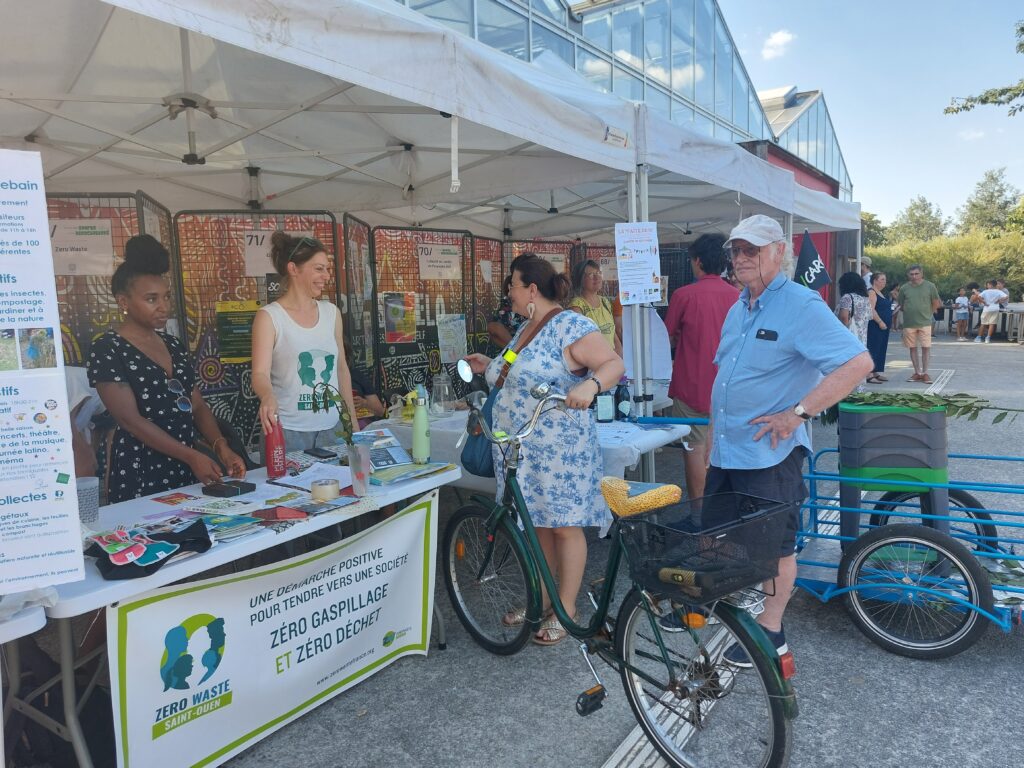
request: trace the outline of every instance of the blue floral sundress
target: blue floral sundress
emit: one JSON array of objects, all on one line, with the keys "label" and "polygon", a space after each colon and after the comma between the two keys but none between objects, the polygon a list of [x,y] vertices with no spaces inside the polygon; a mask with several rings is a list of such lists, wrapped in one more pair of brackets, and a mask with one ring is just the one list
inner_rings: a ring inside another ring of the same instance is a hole
[{"label": "blue floral sundress", "polygon": [[[552,409],[542,416],[535,431],[524,443],[518,479],[533,522],[537,527],[604,526],[612,520],[600,491],[603,462],[596,429],[595,415],[592,410],[564,412]],[[536,402],[529,390],[538,383],[550,383],[554,392],[566,393],[583,380],[566,367],[563,350],[589,333],[601,333],[593,321],[575,312],[564,311],[551,320],[518,355],[496,399],[493,411],[493,426],[510,434],[518,432],[532,416]],[[504,488],[504,456],[498,448],[493,446],[498,498],[502,496]],[[493,359],[486,372],[487,383],[493,387],[504,363],[500,355]],[[514,348],[520,337],[530,327],[527,322],[521,326],[508,347]]]}]

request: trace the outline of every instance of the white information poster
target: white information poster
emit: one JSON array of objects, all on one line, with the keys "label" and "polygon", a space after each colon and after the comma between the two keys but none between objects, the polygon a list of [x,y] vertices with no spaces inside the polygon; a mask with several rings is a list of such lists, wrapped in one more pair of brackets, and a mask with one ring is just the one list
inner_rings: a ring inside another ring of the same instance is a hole
[{"label": "white information poster", "polygon": [[417,244],[417,252],[419,263],[419,275],[421,280],[461,280],[462,274],[461,264],[462,256],[462,247],[455,245],[427,244]]},{"label": "white information poster", "polygon": [[538,251],[536,255],[552,264],[556,273],[565,273],[566,269],[566,256],[564,253],[550,252],[540,252]]},{"label": "white information poster", "polygon": [[107,219],[52,220],[49,231],[52,244],[52,261],[54,273],[64,275],[93,275],[108,276],[113,274],[115,268],[111,221]]},{"label": "white information poster", "polygon": [[173,768],[189,765],[215,766],[405,655],[426,655],[430,636],[436,559],[437,491],[433,491],[375,527],[333,545],[253,570],[154,591],[106,610],[117,763],[119,767]]},{"label": "white information poster", "polygon": [[620,300],[623,305],[641,304],[659,300],[661,295],[661,270],[657,230],[657,224],[652,222],[615,223],[615,247]]},{"label": "white information poster", "polygon": [[467,343],[466,322],[464,314],[443,314],[437,316],[437,323],[441,363],[455,363],[467,355]]},{"label": "white information poster", "polygon": [[84,571],[69,418],[47,210],[40,154],[0,149],[0,259],[0,593],[10,593],[83,579]]},{"label": "white information poster", "polygon": [[162,243],[162,236],[160,224],[160,217],[158,212],[147,206],[143,205],[142,208],[143,221],[146,235],[147,233]]},{"label": "white information poster", "polygon": [[[251,230],[242,232],[242,241],[245,266],[245,276],[250,277],[263,277],[269,272],[275,269],[270,259],[271,241],[273,230]],[[313,232],[309,231],[295,232],[290,231],[286,233],[293,237],[314,237]]]}]

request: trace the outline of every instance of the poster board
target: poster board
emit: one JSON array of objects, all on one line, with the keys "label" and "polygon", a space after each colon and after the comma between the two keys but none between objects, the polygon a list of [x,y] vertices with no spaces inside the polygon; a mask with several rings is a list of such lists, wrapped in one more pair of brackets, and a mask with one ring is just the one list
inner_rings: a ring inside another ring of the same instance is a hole
[{"label": "poster board", "polygon": [[434,588],[438,494],[435,490],[371,529],[318,550],[252,570],[182,585],[162,588],[107,609],[107,630],[117,757],[119,767],[170,768],[185,765],[215,766],[402,657],[426,654],[430,637]]},{"label": "poster board", "polygon": [[246,301],[216,301],[216,322],[220,358],[223,363],[249,363],[252,358],[252,329],[256,313],[261,305],[259,301],[250,300]]},{"label": "poster board", "polygon": [[50,223],[50,234],[52,245],[54,274],[79,276],[111,276],[115,270],[115,263],[111,219],[80,219],[78,220],[58,220]]},{"label": "poster board", "polygon": [[657,223],[651,222],[615,223],[615,248],[620,301],[624,305],[640,304],[659,300],[661,296],[661,271],[657,227]]},{"label": "poster board", "polygon": [[0,593],[18,592],[83,579],[84,569],[61,335],[47,210],[40,154],[0,149],[0,166],[5,170],[0,182],[0,471]]}]

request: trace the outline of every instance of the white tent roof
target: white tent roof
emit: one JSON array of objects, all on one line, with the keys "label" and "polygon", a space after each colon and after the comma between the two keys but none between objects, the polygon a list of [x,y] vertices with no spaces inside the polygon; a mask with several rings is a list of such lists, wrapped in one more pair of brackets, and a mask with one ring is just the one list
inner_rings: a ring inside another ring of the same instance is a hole
[{"label": "white tent roof", "polygon": [[[37,3],[12,7],[0,34],[5,59],[0,72],[0,144],[41,150],[50,191],[145,190],[171,208],[240,207],[251,197],[246,166],[258,166],[267,209],[377,210],[423,202],[480,202],[524,190],[547,190],[571,182],[620,177],[635,164],[633,104],[621,101],[617,111],[602,103],[600,115],[559,97],[547,74],[393,3],[378,5],[360,0],[281,0],[270,7],[222,0],[120,0],[112,5],[91,0],[47,0],[44,11]],[[450,193],[451,124],[441,111],[459,116],[460,192]],[[183,165],[182,156],[193,150],[206,164]]]},{"label": "white tent roof", "polygon": [[796,185],[794,199],[794,231],[806,228],[813,232],[857,230],[861,227],[860,204],[847,202],[835,198],[823,192]]}]

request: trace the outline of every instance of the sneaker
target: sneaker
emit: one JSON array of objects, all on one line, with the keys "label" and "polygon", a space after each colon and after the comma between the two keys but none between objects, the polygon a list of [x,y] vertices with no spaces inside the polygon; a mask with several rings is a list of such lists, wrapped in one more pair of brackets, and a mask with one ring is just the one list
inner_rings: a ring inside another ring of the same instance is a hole
[{"label": "sneaker", "polygon": [[980,336],[976,336],[974,339],[974,343],[980,343],[982,342],[982,338]]},{"label": "sneaker", "polygon": [[[731,645],[724,653],[722,658],[728,663],[739,668],[752,668],[753,664],[746,652],[738,642]],[[788,652],[788,646],[786,642],[784,631],[784,627],[777,632],[770,631],[762,627],[762,629],[775,647],[776,651],[780,656]]]},{"label": "sneaker", "polygon": [[991,337],[985,337],[984,342],[985,343],[990,343],[991,341]]}]

